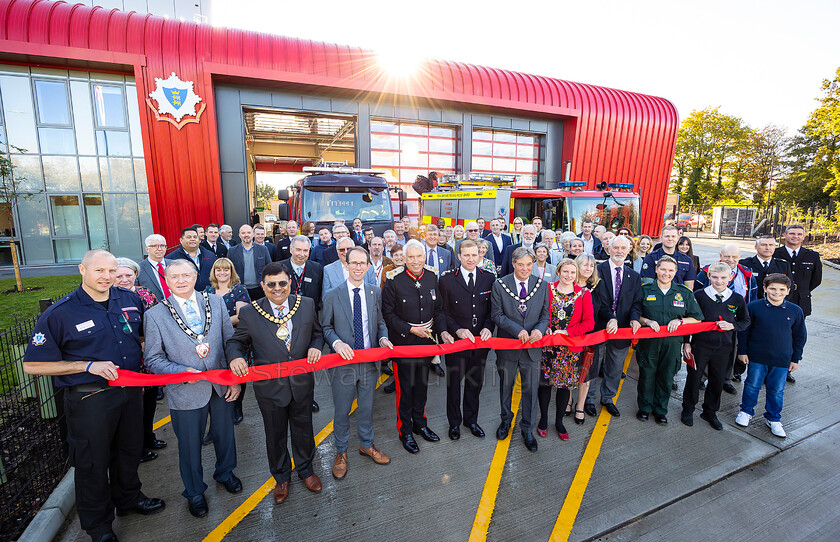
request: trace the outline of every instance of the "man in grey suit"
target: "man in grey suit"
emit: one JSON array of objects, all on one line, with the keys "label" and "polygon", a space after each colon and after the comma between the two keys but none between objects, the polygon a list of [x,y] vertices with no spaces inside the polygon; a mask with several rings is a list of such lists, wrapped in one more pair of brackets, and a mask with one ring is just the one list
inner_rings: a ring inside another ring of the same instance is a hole
[{"label": "man in grey suit", "polygon": [[[520,246],[512,253],[513,273],[495,282],[492,289],[492,319],[498,330],[498,337],[519,339],[523,344],[537,342],[542,338],[549,324],[549,298],[547,285],[538,277],[531,275],[535,256],[532,249]],[[542,353],[541,347],[515,350],[498,350],[496,363],[500,379],[501,422],[495,434],[500,441],[507,438],[513,418],[511,408],[512,392],[517,371],[521,374],[522,395],[521,406],[522,413],[521,430],[526,448],[532,452],[537,452],[537,443],[532,433],[534,416],[538,405],[538,390]]]},{"label": "man in grey suit", "polygon": [[[379,346],[393,348],[381,310],[381,291],[378,287],[364,283],[364,278],[370,267],[370,255],[363,249],[357,246],[349,249],[345,256],[349,274],[348,279],[327,293],[323,299],[324,306],[321,320],[324,337],[333,350],[347,360],[353,359],[355,351]],[[360,444],[359,453],[369,457],[377,464],[390,464],[390,458],[374,446],[373,401],[378,376],[377,363],[355,363],[329,369],[334,405],[334,435],[337,452],[332,471],[336,479],[344,478],[347,471],[347,452],[350,433],[350,421],[349,416],[353,400],[357,397],[357,427]]]},{"label": "man in grey suit", "polygon": [[[188,260],[178,259],[170,262],[166,272],[167,284],[172,295],[147,311],[144,326],[146,367],[154,374],[167,374],[185,372],[195,373],[227,367],[226,341],[233,336],[234,331],[224,303],[220,296],[195,291],[197,276],[196,268]],[[240,393],[240,385],[226,386],[203,381],[185,383],[168,385],[167,395],[173,427],[178,439],[180,472],[185,488],[181,495],[187,498],[189,511],[194,517],[205,517],[208,512],[201,460],[202,441],[209,411],[211,415],[210,429],[216,453],[216,464],[213,478],[233,494],[242,491],[242,483],[233,472],[236,462],[233,415],[233,403]]]},{"label": "man in grey suit", "polygon": [[145,249],[148,255],[144,261],[140,262],[137,283],[148,290],[155,295],[156,299],[160,300],[165,299],[169,296],[169,292],[165,277],[165,269],[168,263],[165,257],[167,247],[166,240],[162,235],[156,234],[151,234],[145,238]]},{"label": "man in grey suit", "polygon": [[[346,254],[355,244],[351,237],[344,237],[336,242],[336,248],[338,255],[338,260],[327,265],[323,269],[322,295],[342,284],[347,280],[349,271],[346,265]],[[365,284],[378,286],[373,269],[368,269],[364,276],[364,280]]]}]

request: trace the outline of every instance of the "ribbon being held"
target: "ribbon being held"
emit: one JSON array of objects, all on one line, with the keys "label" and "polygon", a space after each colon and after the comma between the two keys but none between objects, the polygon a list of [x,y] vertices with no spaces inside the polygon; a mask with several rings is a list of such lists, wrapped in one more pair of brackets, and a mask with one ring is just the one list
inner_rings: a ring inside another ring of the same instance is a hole
[{"label": "ribbon being held", "polygon": [[561,345],[576,347],[592,346],[613,339],[628,339],[633,340],[687,335],[707,331],[720,330],[714,321],[680,325],[674,333],[668,332],[663,325],[658,332],[648,327],[644,327],[634,334],[630,328],[619,328],[615,334],[609,334],[604,330],[577,337],[560,334],[547,335],[535,343],[523,343],[515,339],[491,338],[485,341],[477,337],[474,343],[466,338],[447,344],[420,346],[396,346],[392,349],[383,347],[356,351],[353,359],[345,360],[338,354],[323,355],[318,362],[311,364],[305,359],[273,364],[251,366],[248,375],[239,378],[229,370],[215,370],[198,373],[152,374],[143,374],[120,369],[116,380],[109,381],[110,386],[153,386],[204,380],[223,385],[230,385],[286,377],[361,362],[374,362],[396,357],[429,357],[479,348],[502,349],[519,349]]}]

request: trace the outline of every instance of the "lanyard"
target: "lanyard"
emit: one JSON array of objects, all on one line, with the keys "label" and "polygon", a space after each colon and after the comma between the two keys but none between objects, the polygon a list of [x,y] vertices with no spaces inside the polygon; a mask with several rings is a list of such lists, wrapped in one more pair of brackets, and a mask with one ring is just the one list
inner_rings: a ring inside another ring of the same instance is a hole
[{"label": "lanyard", "polygon": [[305,268],[306,264],[304,264],[302,268],[299,277],[299,279],[296,275],[297,280],[297,284],[295,290],[295,294],[298,294],[300,290],[301,285],[304,279],[305,273]]}]

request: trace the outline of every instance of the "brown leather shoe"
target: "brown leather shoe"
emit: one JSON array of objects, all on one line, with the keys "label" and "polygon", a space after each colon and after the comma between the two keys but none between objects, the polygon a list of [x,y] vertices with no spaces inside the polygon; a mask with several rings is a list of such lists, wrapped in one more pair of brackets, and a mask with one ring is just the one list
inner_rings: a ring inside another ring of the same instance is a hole
[{"label": "brown leather shoe", "polygon": [[317,475],[313,473],[312,475],[304,479],[303,481],[308,490],[318,493],[322,490],[322,484],[320,479]]},{"label": "brown leather shoe", "polygon": [[347,470],[347,452],[342,453],[337,453],[332,470],[333,477],[337,479],[342,479],[346,476]]},{"label": "brown leather shoe", "polygon": [[274,502],[277,504],[280,504],[284,502],[288,496],[289,492],[289,482],[288,481],[276,484],[273,493]]},{"label": "brown leather shoe", "polygon": [[359,453],[361,455],[370,457],[374,462],[381,465],[385,465],[390,463],[391,459],[383,452],[377,449],[375,445],[371,445],[371,449],[363,449],[360,445]]}]

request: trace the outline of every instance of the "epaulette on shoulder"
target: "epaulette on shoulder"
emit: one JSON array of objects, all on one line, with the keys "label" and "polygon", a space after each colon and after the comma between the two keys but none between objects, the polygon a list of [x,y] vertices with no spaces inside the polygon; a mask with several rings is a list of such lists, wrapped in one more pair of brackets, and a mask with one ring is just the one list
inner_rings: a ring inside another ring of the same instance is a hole
[{"label": "epaulette on shoulder", "polygon": [[641,280],[643,285],[647,284],[651,284],[655,282],[655,279],[654,279],[650,277],[642,277]]},{"label": "epaulette on shoulder", "polygon": [[399,266],[394,269],[387,272],[386,273],[386,279],[392,279],[396,276],[401,273],[405,270],[405,266]]},{"label": "epaulette on shoulder", "polygon": [[[458,270],[456,269],[449,269],[440,274],[440,276],[441,278],[448,275],[453,274]],[[427,268],[429,267],[427,266],[426,266]]]},{"label": "epaulette on shoulder", "polygon": [[673,286],[677,286],[689,292],[693,293],[693,290],[687,287],[686,285],[682,284],[673,284]]},{"label": "epaulette on shoulder", "polygon": [[437,273],[437,271],[433,266],[425,265],[424,264],[424,269],[427,270],[428,270],[434,273]]}]

